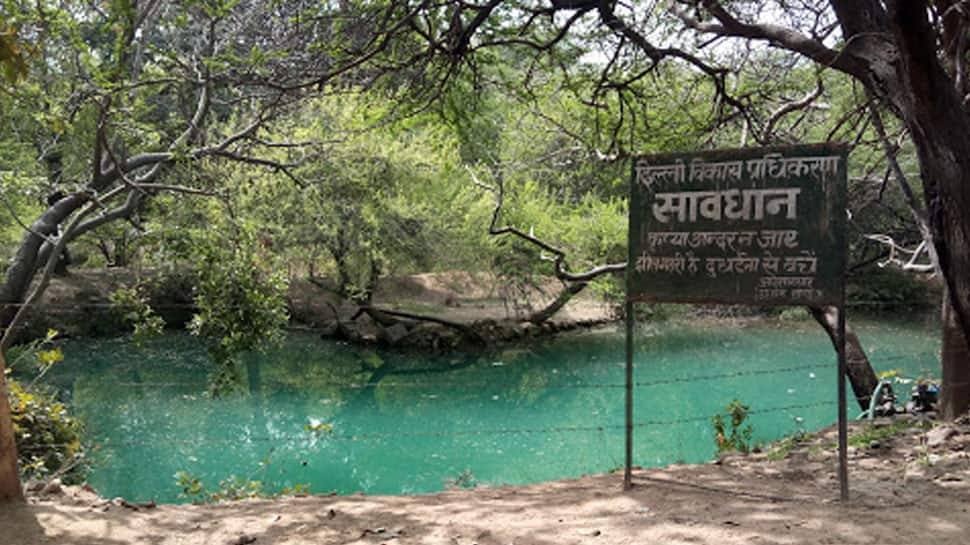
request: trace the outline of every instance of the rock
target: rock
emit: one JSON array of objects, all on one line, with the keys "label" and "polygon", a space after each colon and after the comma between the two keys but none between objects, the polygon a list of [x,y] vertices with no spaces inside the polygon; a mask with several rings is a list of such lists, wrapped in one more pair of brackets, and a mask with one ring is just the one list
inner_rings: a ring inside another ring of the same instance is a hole
[{"label": "rock", "polygon": [[347,322],[343,321],[338,324],[334,337],[335,338],[352,342],[360,342],[362,336],[357,326],[354,322]]},{"label": "rock", "polygon": [[338,332],[338,325],[336,321],[328,321],[323,323],[320,327],[320,333],[321,337],[326,338],[334,337]]},{"label": "rock", "polygon": [[31,479],[26,483],[25,490],[28,492],[41,492],[44,488],[46,484],[43,480]]},{"label": "rock", "polygon": [[382,328],[379,332],[379,337],[381,341],[391,346],[395,346],[403,339],[408,336],[409,330],[403,323],[397,323],[386,328]]},{"label": "rock", "polygon": [[377,341],[379,333],[380,327],[369,315],[362,315],[352,322],[359,335],[360,341],[367,343],[372,343]]},{"label": "rock", "polygon": [[927,446],[931,448],[940,446],[959,433],[956,429],[949,425],[941,425],[932,429],[926,434],[927,442]]},{"label": "rock", "polygon": [[519,326],[521,330],[523,335],[527,337],[536,335],[539,331],[541,329],[531,322],[522,322]]},{"label": "rock", "polygon": [[926,480],[927,475],[924,468],[917,463],[912,463],[906,466],[903,478],[906,482]]},{"label": "rock", "polygon": [[520,336],[521,332],[517,326],[513,323],[508,321],[500,321],[496,326],[497,340],[508,340],[516,338]]},{"label": "rock", "polygon": [[57,495],[63,493],[63,488],[60,479],[53,479],[48,482],[44,486],[42,490],[42,494],[49,495]]},{"label": "rock", "polygon": [[881,461],[877,459],[873,458],[864,458],[858,462],[858,467],[865,470],[875,470],[879,469],[882,465]]}]

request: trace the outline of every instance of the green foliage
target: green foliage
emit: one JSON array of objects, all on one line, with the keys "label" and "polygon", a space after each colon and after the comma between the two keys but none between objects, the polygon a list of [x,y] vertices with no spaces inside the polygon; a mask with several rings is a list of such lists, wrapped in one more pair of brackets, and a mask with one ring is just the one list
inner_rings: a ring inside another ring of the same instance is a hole
[{"label": "green foliage", "polygon": [[787,458],[792,451],[805,441],[807,436],[804,432],[799,432],[793,435],[785,437],[771,445],[766,454],[766,459],[773,461],[781,460]]},{"label": "green foliage", "polygon": [[[81,422],[70,414],[66,405],[56,399],[55,392],[38,383],[51,367],[65,359],[62,351],[53,343],[58,332],[51,330],[45,337],[11,350],[7,354],[10,364],[5,371],[21,474],[24,478],[39,479],[59,474],[67,482],[77,482],[83,478],[86,450],[81,441],[83,428]],[[35,375],[30,383],[24,384],[13,378],[12,373],[16,367],[22,375]]]},{"label": "green foliage", "polygon": [[242,383],[237,357],[246,351],[260,350],[266,346],[280,341],[288,321],[286,294],[287,280],[282,274],[274,272],[266,273],[260,265],[253,236],[241,231],[237,240],[229,240],[211,232],[200,233],[194,252],[196,256],[197,289],[195,301],[199,310],[189,325],[190,332],[207,340],[209,353],[217,367],[211,382],[211,393],[219,395],[238,389]]},{"label": "green foliage", "polygon": [[[215,489],[209,490],[201,480],[181,471],[175,474],[176,483],[182,490],[180,497],[189,499],[195,503],[207,503],[225,501],[238,501],[246,499],[273,497],[275,495],[265,492],[263,481],[242,478],[234,475],[220,481]],[[298,485],[303,489],[308,488]]]},{"label": "green foliage", "polygon": [[847,292],[849,304],[856,303],[862,305],[862,308],[878,311],[890,311],[902,308],[911,308],[915,305],[927,305],[930,300],[930,292],[926,283],[921,281],[913,275],[891,267],[875,267],[868,270],[864,274],[851,278]]},{"label": "green foliage", "polygon": [[230,501],[238,501],[247,499],[305,495],[310,493],[310,485],[305,483],[298,483],[291,487],[285,487],[277,492],[270,492],[263,481],[253,478],[265,472],[271,463],[270,458],[265,458],[259,462],[257,472],[247,477],[241,477],[233,475],[219,481],[218,485],[211,489],[207,487],[201,479],[184,471],[177,472],[174,476],[177,485],[181,490],[179,496],[190,500],[194,503],[208,503]]},{"label": "green foliage", "polygon": [[7,365],[6,370],[10,371],[27,367],[30,371],[22,371],[22,374],[34,374],[31,386],[40,381],[47,372],[56,364],[64,360],[63,353],[55,341],[59,334],[58,330],[50,329],[43,338],[39,338],[24,344],[10,348],[6,354]]},{"label": "green foliage", "polygon": [[[22,149],[22,145],[6,141],[0,134],[0,187],[0,274],[4,273],[8,265],[8,261],[26,232],[18,221],[28,223],[39,211],[40,192],[37,187],[38,179],[30,175],[33,169],[28,164],[35,161],[30,157],[29,150]],[[15,176],[13,172],[5,171],[9,167],[23,167],[22,176]]]},{"label": "green foliage", "polygon": [[811,319],[811,315],[809,314],[808,310],[803,307],[788,307],[782,309],[778,317],[779,320],[783,322],[790,322],[803,321]]},{"label": "green foliage", "polygon": [[[36,479],[59,475],[67,482],[78,482],[84,476],[86,450],[81,441],[83,427],[80,421],[69,413],[68,407],[57,399],[54,391],[38,383],[52,367],[64,359],[63,351],[54,343],[58,332],[50,329],[45,337],[11,349],[6,355],[9,365],[5,370],[20,470],[23,478]],[[33,376],[31,382],[25,384],[13,378],[12,373],[16,368],[21,376]]]},{"label": "green foliage", "polygon": [[711,420],[715,433],[715,439],[718,452],[736,451],[747,454],[751,449],[752,427],[745,424],[750,411],[749,406],[745,405],[739,400],[735,399],[725,407],[725,413],[714,415]]},{"label": "green foliage", "polygon": [[465,469],[454,478],[445,480],[446,487],[454,489],[462,488],[465,489],[473,489],[479,484],[471,469]]},{"label": "green foliage", "polygon": [[927,422],[919,422],[915,420],[901,419],[895,419],[885,424],[866,424],[864,428],[860,431],[850,434],[848,440],[848,445],[858,448],[867,448],[874,442],[880,442],[895,436],[902,431],[915,427],[922,427],[924,430],[933,425]]},{"label": "green foliage", "polygon": [[8,375],[7,382],[20,470],[22,477],[30,479],[39,479],[59,474],[66,482],[73,483],[83,479],[83,464],[86,452],[81,442],[82,428],[81,422],[69,413],[66,405],[58,401],[54,393],[40,385],[26,387]]},{"label": "green foliage", "polygon": [[141,347],[144,341],[161,334],[165,324],[161,317],[157,315],[148,303],[148,298],[138,292],[138,288],[123,288],[117,290],[110,295],[109,300],[114,311],[119,314],[123,322],[128,326],[133,328],[133,338],[137,346]]},{"label": "green foliage", "polygon": [[28,46],[19,38],[17,27],[4,21],[0,21],[0,73],[7,84],[14,84],[26,76],[28,71],[27,58],[30,51]]}]

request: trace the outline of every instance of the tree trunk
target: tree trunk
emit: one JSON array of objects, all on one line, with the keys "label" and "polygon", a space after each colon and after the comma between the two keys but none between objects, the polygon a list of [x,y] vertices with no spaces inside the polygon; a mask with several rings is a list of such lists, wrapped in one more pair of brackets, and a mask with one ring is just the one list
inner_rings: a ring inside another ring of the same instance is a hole
[{"label": "tree trunk", "polygon": [[23,495],[18,473],[18,460],[10,406],[8,398],[5,376],[5,364],[2,353],[0,351],[0,503],[15,501],[23,501]]},{"label": "tree trunk", "polygon": [[575,282],[567,285],[557,296],[551,303],[542,309],[531,314],[526,320],[534,324],[540,324],[548,320],[553,316],[575,296],[579,293],[588,285],[587,282]]},{"label": "tree trunk", "polygon": [[45,262],[41,257],[41,251],[46,242],[45,238],[57,234],[58,225],[64,221],[85,202],[82,197],[73,196],[60,200],[45,211],[30,227],[30,231],[25,234],[10,264],[0,288],[0,330],[5,329],[18,310],[18,305],[24,301],[31,283],[37,271]]},{"label": "tree trunk", "polygon": [[[860,408],[864,411],[868,410],[870,403],[870,398],[879,381],[856,334],[847,324],[845,332],[846,336],[845,342],[847,375]],[[827,333],[836,351],[838,350],[838,309],[834,307],[825,307],[824,309],[816,307],[809,307],[811,314]]]},{"label": "tree trunk", "polygon": [[944,294],[943,302],[942,321],[943,336],[942,344],[941,359],[944,363],[942,370],[942,395],[939,409],[945,419],[952,420],[966,413],[970,407],[970,353],[963,331],[959,326],[948,294]]},{"label": "tree trunk", "polygon": [[891,27],[898,41],[898,62],[894,62],[897,91],[888,97],[900,113],[915,145],[919,161],[928,218],[940,267],[949,294],[943,308],[949,325],[945,327],[942,361],[944,390],[949,390],[948,398],[949,410],[970,405],[970,388],[958,383],[949,386],[948,381],[966,375],[967,353],[964,340],[970,337],[970,211],[970,117],[961,97],[955,89],[953,80],[942,68],[936,53],[937,35],[927,19],[925,2],[900,2],[893,3],[891,13]]}]

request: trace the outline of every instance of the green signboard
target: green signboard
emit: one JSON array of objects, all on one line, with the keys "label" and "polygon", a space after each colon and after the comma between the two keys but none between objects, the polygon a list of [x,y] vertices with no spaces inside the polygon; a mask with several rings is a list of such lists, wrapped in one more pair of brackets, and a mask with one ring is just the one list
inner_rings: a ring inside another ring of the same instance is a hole
[{"label": "green signboard", "polygon": [[842,300],[845,259],[846,182],[847,172],[845,147],[836,145],[810,145],[641,156],[634,161],[630,208],[628,296],[632,301],[774,305],[778,304],[839,305]]}]

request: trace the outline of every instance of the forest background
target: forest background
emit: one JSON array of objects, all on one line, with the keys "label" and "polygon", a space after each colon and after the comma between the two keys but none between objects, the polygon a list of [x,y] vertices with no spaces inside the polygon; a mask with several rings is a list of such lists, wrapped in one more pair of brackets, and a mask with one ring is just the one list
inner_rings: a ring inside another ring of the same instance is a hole
[{"label": "forest background", "polygon": [[[58,268],[127,267],[158,279],[188,275],[196,314],[189,327],[211,341],[213,358],[231,375],[233,356],[276,336],[286,321],[285,288],[293,278],[323,279],[334,292],[365,309],[382,279],[415,273],[459,270],[494,274],[506,285],[527,287],[556,276],[566,297],[588,288],[617,303],[622,300],[631,155],[644,153],[806,142],[844,142],[850,146],[850,276],[855,300],[889,312],[914,303],[943,306],[949,338],[943,358],[947,414],[965,411],[970,395],[956,378],[966,373],[963,308],[970,307],[958,269],[967,247],[952,232],[966,222],[951,189],[966,185],[940,169],[970,157],[941,151],[960,137],[949,124],[966,121],[965,107],[919,92],[921,78],[963,96],[966,16],[957,3],[922,4],[922,10],[869,2],[647,2],[631,4],[561,0],[549,2],[313,2],[302,0],[222,0],[73,2],[4,0],[0,31],[0,211],[0,316],[6,345],[12,345],[21,312],[39,299]],[[867,25],[880,28],[890,46],[859,46],[870,34]],[[926,119],[941,119],[939,108],[951,108],[951,119],[928,132]],[[930,275],[948,288],[944,296],[927,289]],[[929,74],[918,74],[910,57],[930,64]],[[820,322],[831,321],[830,309],[813,309]]]}]

